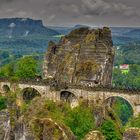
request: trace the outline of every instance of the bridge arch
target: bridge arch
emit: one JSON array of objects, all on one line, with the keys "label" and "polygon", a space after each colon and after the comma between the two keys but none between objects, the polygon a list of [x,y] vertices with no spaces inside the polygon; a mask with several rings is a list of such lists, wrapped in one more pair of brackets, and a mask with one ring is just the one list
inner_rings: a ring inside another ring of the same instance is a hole
[{"label": "bridge arch", "polygon": [[9,85],[5,84],[2,86],[2,89],[4,93],[8,93],[10,90],[10,89]]},{"label": "bridge arch", "polygon": [[74,93],[70,91],[64,90],[63,89],[60,93],[60,100],[66,102],[68,102],[72,108],[73,108],[79,105],[78,99]]},{"label": "bridge arch", "polygon": [[[116,95],[115,94],[113,95],[108,96],[104,99],[103,103],[104,105],[105,101],[106,101],[110,98],[111,98],[115,97],[113,98],[117,97],[121,98],[128,102],[132,108],[133,109],[133,113],[135,113],[135,106],[133,102],[130,100],[132,99],[130,99],[126,96],[118,95],[120,94]],[[131,97],[130,96],[130,98],[131,98]]]},{"label": "bridge arch", "polygon": [[36,89],[31,87],[28,87],[24,88],[21,92],[22,98],[25,102],[29,102],[30,101],[34,98],[38,96],[41,96],[40,92]]},{"label": "bridge arch", "polygon": [[[114,95],[112,96],[110,96],[106,98],[103,102],[103,107],[105,107],[105,110],[108,109],[110,110],[112,107],[113,104],[114,106],[114,103],[121,103],[125,105],[125,110],[123,105],[123,109],[121,106],[118,108],[118,105],[116,109],[120,112],[118,115],[118,116],[120,119],[123,125],[125,125],[131,117],[136,115],[135,106],[131,100],[126,97],[122,96]],[[114,109],[116,108],[113,108],[113,112],[117,113]],[[110,100],[112,99],[117,99],[115,100]],[[107,111],[103,112],[105,113]]]}]

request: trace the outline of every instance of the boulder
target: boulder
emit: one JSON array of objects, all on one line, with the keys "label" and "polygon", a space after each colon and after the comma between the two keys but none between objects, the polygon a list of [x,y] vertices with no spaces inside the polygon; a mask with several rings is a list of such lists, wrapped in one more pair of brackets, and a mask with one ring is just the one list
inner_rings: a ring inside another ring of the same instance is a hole
[{"label": "boulder", "polygon": [[140,128],[130,128],[126,130],[123,136],[123,140],[140,140]]},{"label": "boulder", "polygon": [[33,134],[34,134],[35,139],[51,140],[76,140],[76,138],[73,134],[70,129],[63,124],[58,123],[53,120],[50,118],[45,118],[43,119],[36,119],[32,121],[30,125],[32,126],[30,126],[32,133]]},{"label": "boulder", "polygon": [[97,131],[93,131],[89,132],[85,137],[84,140],[105,140],[105,139],[101,132]]}]

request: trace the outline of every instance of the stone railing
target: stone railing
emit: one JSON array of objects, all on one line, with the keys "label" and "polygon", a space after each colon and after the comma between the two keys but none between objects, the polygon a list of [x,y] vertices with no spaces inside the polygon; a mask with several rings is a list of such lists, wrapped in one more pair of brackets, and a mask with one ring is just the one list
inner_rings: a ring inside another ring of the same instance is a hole
[{"label": "stone railing", "polygon": [[75,85],[68,83],[61,83],[51,79],[37,79],[39,78],[33,79],[22,79],[15,81],[12,80],[8,78],[2,77],[4,78],[0,78],[0,82],[13,82],[13,83],[15,82],[21,84],[39,85],[44,85],[52,87],[54,90],[69,89],[81,89],[89,91],[99,91],[112,92],[116,92],[130,94],[140,94],[140,89],[136,88],[124,87],[123,88],[121,87],[105,86],[98,86],[94,87],[86,85]]},{"label": "stone railing", "polygon": [[65,89],[81,89],[89,91],[98,91],[113,92],[126,93],[126,94],[130,93],[128,94],[135,94],[133,93],[137,94],[140,94],[140,89],[137,88],[123,87],[124,88],[120,87],[106,86],[99,86],[93,87],[82,85],[75,85],[65,84],[64,86],[64,84],[60,86],[61,88],[62,90],[62,88]]},{"label": "stone railing", "polygon": [[8,82],[13,83],[26,84],[39,85],[50,85],[51,81],[48,79],[43,80],[45,79],[37,79],[39,78],[33,79],[13,79],[2,77],[1,79],[0,77],[0,82]]}]

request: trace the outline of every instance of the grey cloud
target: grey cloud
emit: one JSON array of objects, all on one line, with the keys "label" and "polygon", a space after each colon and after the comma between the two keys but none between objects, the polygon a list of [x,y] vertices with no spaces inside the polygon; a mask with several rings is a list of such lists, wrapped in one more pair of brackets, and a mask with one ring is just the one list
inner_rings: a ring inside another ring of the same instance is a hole
[{"label": "grey cloud", "polygon": [[127,16],[131,16],[136,15],[134,16],[139,16],[139,14],[134,10],[136,10],[135,7],[129,6],[120,2],[118,3],[112,2],[108,2],[104,0],[82,0],[82,5],[84,13],[88,15],[88,14],[91,15],[117,15],[122,16],[120,15]]},{"label": "grey cloud", "polygon": [[4,4],[8,4],[13,2],[17,0],[0,0],[0,6],[2,6]]},{"label": "grey cloud", "polygon": [[0,3],[5,3],[15,1],[13,0],[0,0]]},{"label": "grey cloud", "polygon": [[[140,15],[140,11],[138,5],[140,4],[139,0],[134,0],[134,2],[131,0],[82,0],[0,0],[0,16],[1,18],[6,17],[28,17],[36,19],[42,19],[46,25],[62,25],[83,24],[94,24],[99,25],[103,24],[110,25],[123,25],[127,26],[131,25],[135,26],[139,26],[140,21],[139,17]],[[138,22],[133,22],[136,21]]]}]

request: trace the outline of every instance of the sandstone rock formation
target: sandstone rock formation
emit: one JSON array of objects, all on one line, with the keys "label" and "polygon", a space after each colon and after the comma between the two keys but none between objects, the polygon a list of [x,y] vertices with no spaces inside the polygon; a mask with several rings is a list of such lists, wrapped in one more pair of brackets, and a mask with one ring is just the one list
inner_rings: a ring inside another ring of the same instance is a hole
[{"label": "sandstone rock formation", "polygon": [[96,131],[92,131],[90,132],[85,136],[84,140],[105,140],[105,139],[101,133],[102,132]]},{"label": "sandstone rock formation", "polygon": [[114,57],[114,52],[113,45],[111,37],[111,32],[109,28],[105,27],[102,29],[90,29],[86,27],[82,27],[84,28],[80,28],[73,31],[69,34],[64,37],[62,37],[58,44],[55,44],[52,40],[49,44],[49,45],[47,53],[45,57],[44,66],[43,64],[45,78],[51,78],[55,79],[58,83],[68,83],[74,85],[96,86],[101,85],[105,86],[111,84],[112,74],[113,63]]},{"label": "sandstone rock formation", "polygon": [[126,131],[123,136],[123,140],[140,140],[140,129],[138,128],[130,128],[127,130]]},{"label": "sandstone rock formation", "polygon": [[8,131],[10,121],[9,120],[9,114],[7,110],[4,110],[0,111],[0,140],[6,139],[6,134]]},{"label": "sandstone rock formation", "polygon": [[34,129],[34,132],[37,137],[38,138],[34,138],[36,139],[39,138],[37,139],[50,140],[76,140],[76,139],[71,131],[64,125],[57,123],[50,118],[47,118],[43,119],[35,119],[32,125],[33,128],[31,129]]},{"label": "sandstone rock formation", "polygon": [[[51,116],[49,111],[50,107],[47,107],[46,102],[46,101],[44,98],[36,97],[28,109],[24,114],[19,120],[15,128],[15,132],[14,132],[17,139],[16,140],[20,139],[31,140],[76,140],[76,138],[72,132],[69,127],[68,127],[63,123],[52,117]],[[61,106],[61,103],[60,104]]]}]

